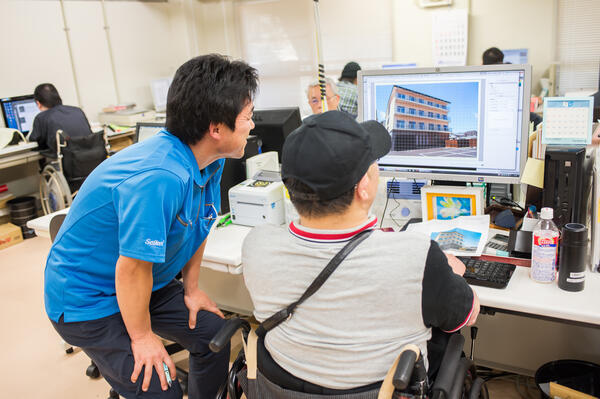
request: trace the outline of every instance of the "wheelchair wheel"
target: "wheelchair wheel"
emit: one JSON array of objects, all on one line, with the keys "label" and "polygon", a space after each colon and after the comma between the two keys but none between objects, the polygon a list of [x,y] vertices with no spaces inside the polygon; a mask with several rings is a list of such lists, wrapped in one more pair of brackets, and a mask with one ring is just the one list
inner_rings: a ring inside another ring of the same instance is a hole
[{"label": "wheelchair wheel", "polygon": [[46,165],[41,173],[39,188],[42,205],[44,213],[45,215],[70,206],[72,202],[71,192],[68,184],[63,174],[57,170],[53,165]]}]

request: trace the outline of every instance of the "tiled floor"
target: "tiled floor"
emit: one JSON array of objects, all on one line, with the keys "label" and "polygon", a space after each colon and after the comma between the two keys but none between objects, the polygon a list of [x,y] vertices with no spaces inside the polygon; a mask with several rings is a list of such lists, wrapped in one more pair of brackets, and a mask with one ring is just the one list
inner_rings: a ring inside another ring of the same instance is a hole
[{"label": "tiled floor", "polygon": [[[46,255],[50,247],[49,238],[35,237],[17,245],[0,251],[0,321],[2,325],[0,329],[0,342],[4,343],[0,367],[0,398],[11,398],[80,399],[87,398],[107,398],[110,386],[102,379],[91,380],[84,373],[90,361],[81,350],[69,355],[64,352],[61,340],[52,327],[45,314],[43,302],[43,272]],[[520,396],[514,381],[498,379],[490,384],[490,397],[507,399],[536,396]]]}]

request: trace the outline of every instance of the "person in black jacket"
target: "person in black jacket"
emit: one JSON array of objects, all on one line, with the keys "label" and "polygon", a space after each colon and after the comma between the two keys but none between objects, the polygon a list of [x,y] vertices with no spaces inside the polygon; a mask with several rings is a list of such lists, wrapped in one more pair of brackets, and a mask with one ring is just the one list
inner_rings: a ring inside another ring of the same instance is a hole
[{"label": "person in black jacket", "polygon": [[53,84],[48,83],[44,83],[37,86],[34,91],[34,98],[38,107],[41,112],[35,117],[32,129],[27,140],[37,142],[40,150],[49,150],[56,153],[56,131],[59,129],[63,130],[65,136],[73,137],[86,136],[92,134],[89,122],[82,110],[78,107],[63,105],[62,100],[57,90]]}]

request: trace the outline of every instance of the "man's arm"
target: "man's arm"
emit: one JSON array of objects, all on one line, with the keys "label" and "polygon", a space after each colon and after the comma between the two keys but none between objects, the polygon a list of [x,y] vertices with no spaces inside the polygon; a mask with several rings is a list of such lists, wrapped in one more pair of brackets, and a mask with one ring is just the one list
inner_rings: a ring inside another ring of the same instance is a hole
[{"label": "man's arm", "polygon": [[169,389],[163,368],[163,362],[168,366],[171,376],[175,377],[176,371],[175,366],[164,347],[160,339],[152,332],[150,318],[149,306],[153,283],[152,268],[152,263],[124,256],[120,256],[117,260],[115,278],[116,295],[122,317],[131,341],[131,346],[135,363],[131,381],[135,384],[144,366],[144,377],[141,390],[146,391],[150,383],[153,366],[159,377],[163,391]]},{"label": "man's arm", "polygon": [[189,311],[189,325],[190,329],[194,329],[196,325],[197,313],[201,310],[206,310],[216,314],[223,319],[225,317],[213,301],[201,290],[198,288],[198,284],[200,273],[200,269],[204,251],[206,244],[206,239],[200,246],[182,270],[184,289],[184,301]]},{"label": "man's arm", "polygon": [[[444,254],[436,242],[432,241],[427,258],[423,278],[422,308],[425,325],[438,327],[447,332],[453,332],[461,328],[475,323],[479,312],[479,301],[475,292],[461,276],[464,271],[464,266],[458,259]],[[455,263],[461,263],[452,265],[448,262]]]}]

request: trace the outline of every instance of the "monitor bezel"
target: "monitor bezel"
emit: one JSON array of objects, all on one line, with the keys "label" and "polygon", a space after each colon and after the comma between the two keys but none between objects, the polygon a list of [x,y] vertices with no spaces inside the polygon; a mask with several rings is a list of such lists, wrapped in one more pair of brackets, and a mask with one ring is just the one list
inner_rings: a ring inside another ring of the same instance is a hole
[{"label": "monitor bezel", "polygon": [[519,149],[520,154],[519,176],[496,176],[473,174],[474,175],[464,174],[425,172],[389,171],[379,168],[381,176],[415,179],[440,180],[452,181],[490,183],[519,184],[527,160],[529,131],[529,107],[531,92],[531,64],[500,64],[496,65],[489,65],[454,67],[408,68],[397,69],[367,70],[358,71],[358,121],[363,123],[364,93],[363,76],[406,75],[436,73],[468,73],[477,72],[524,71],[523,88],[521,132],[521,145]]},{"label": "monitor bezel", "polygon": [[164,129],[165,127],[165,123],[153,122],[136,122],[136,127],[134,139],[134,144],[139,142],[139,131],[141,127],[160,127]]},{"label": "monitor bezel", "polygon": [[[0,98],[0,107],[2,110],[2,115],[4,123],[5,126],[8,127],[7,118],[5,109],[4,104],[6,103],[24,100],[34,100],[35,102],[35,98],[33,94],[29,94],[31,95],[23,95],[19,96],[7,97]],[[26,134],[30,132],[31,131],[28,131],[24,132],[20,132]]]}]

